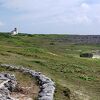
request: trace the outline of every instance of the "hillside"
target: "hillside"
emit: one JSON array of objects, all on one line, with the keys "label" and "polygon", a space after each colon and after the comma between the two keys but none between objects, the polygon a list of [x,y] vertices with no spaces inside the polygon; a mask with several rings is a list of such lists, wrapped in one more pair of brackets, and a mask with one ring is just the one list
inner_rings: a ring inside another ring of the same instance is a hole
[{"label": "hillside", "polygon": [[[80,58],[80,53],[87,52],[96,52],[94,51],[100,50],[100,39],[99,41],[100,36],[81,36],[61,35],[42,35],[36,34],[38,35],[26,34],[19,34],[15,36],[12,36],[6,33],[0,33],[0,63],[3,64],[21,65],[43,73],[47,76],[51,78],[56,84],[55,100],[99,100],[100,98],[100,59],[86,58]],[[5,71],[5,69],[0,67],[0,72]]]}]

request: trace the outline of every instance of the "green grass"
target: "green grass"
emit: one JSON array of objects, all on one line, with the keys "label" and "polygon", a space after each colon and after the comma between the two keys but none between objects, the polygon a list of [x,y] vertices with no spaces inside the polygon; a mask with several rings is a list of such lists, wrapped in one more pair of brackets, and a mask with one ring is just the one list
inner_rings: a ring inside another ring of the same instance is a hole
[{"label": "green grass", "polygon": [[[85,58],[81,58],[79,57],[80,53],[87,52],[93,52],[96,50],[100,50],[100,45],[84,44],[74,44],[70,42],[70,44],[67,40],[63,42],[64,41],[57,41],[58,38],[62,39],[66,37],[67,39],[67,36],[63,35],[36,35],[24,34],[20,34],[15,36],[11,36],[7,34],[0,33],[0,63],[5,63],[17,65],[22,65],[26,67],[30,67],[31,69],[43,72],[46,75],[55,81],[57,89],[55,95],[55,100],[69,100],[68,94],[66,92],[69,88],[72,94],[74,94],[74,92],[79,90],[80,91],[84,94],[89,96],[90,98],[90,100],[99,100],[100,98],[100,59]],[[4,69],[0,69],[1,71]],[[78,98],[78,100],[82,100],[80,99]]]}]

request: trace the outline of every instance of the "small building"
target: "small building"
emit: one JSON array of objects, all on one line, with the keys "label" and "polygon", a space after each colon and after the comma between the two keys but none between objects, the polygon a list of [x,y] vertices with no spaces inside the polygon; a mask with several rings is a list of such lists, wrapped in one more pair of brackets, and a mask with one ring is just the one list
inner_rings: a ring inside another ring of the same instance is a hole
[{"label": "small building", "polygon": [[11,31],[11,35],[17,35],[18,33],[18,29],[16,28],[15,27],[13,31]]},{"label": "small building", "polygon": [[91,53],[82,53],[81,52],[80,57],[91,58],[93,57],[93,54]]}]

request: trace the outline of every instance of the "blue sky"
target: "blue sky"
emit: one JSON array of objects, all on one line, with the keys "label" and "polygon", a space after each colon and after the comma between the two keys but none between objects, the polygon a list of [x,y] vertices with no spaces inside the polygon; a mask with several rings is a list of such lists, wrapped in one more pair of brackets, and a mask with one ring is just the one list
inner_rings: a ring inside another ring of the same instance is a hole
[{"label": "blue sky", "polygon": [[0,31],[4,31],[8,32],[12,30],[15,26],[16,27],[19,29],[19,32],[32,33],[49,33],[54,34],[52,33],[73,34],[100,34],[100,0],[0,0]]}]

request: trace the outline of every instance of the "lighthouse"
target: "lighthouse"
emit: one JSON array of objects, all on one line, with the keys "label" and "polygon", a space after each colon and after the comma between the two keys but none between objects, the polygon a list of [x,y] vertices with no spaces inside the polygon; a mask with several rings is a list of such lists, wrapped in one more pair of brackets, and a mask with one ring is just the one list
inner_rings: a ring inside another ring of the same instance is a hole
[{"label": "lighthouse", "polygon": [[15,27],[13,31],[11,31],[11,35],[17,35],[18,33],[18,29],[16,28]]}]

